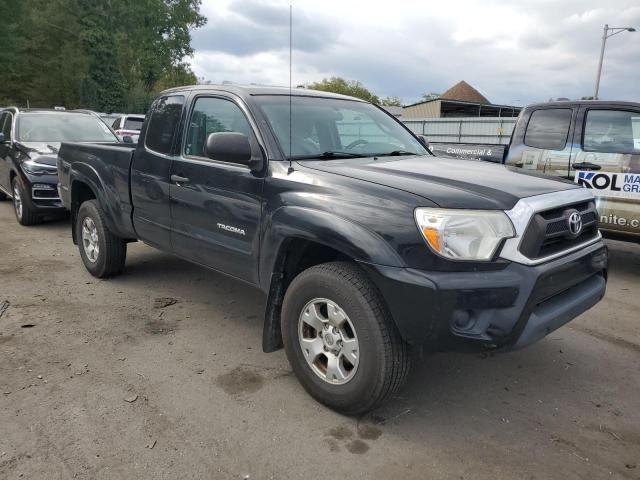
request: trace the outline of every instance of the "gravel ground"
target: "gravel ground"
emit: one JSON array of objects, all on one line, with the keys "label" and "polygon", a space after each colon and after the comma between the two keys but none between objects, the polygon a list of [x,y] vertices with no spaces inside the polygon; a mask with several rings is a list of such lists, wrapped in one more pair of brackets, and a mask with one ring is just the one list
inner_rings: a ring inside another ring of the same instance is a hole
[{"label": "gravel ground", "polygon": [[341,416],[312,401],[292,375],[283,352],[264,354],[261,350],[262,295],[251,288],[139,244],[130,245],[125,275],[106,281],[95,280],[85,270],[71,240],[67,220],[26,228],[16,224],[9,202],[0,205],[0,478],[42,479],[219,479],[387,478],[418,479],[584,479],[623,478],[640,479],[640,245],[611,242],[610,284],[604,301],[578,319],[524,351],[492,356],[441,354],[426,357],[416,364],[406,388],[384,407],[360,420]]}]

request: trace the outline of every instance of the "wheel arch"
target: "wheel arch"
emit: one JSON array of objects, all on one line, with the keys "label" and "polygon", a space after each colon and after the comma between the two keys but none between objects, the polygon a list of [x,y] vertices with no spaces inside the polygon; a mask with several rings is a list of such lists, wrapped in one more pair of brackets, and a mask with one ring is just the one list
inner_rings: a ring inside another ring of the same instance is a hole
[{"label": "wheel arch", "polygon": [[77,216],[80,206],[86,201],[97,198],[95,191],[91,185],[83,179],[74,179],[71,183],[70,187],[71,195],[70,194],[71,203],[70,207],[71,217],[72,237],[73,243],[77,245],[76,226],[77,220]]},{"label": "wheel arch", "polygon": [[261,248],[260,280],[262,290],[268,292],[263,331],[263,350],[268,353],[282,348],[280,320],[281,307],[285,292],[295,276],[306,269],[319,264],[338,260],[373,263],[396,266],[404,265],[400,257],[381,236],[351,221],[327,212],[298,207],[283,207],[273,214],[266,224],[267,234]]},{"label": "wheel arch", "polygon": [[[83,163],[73,164],[73,170],[69,176],[71,212],[73,225],[74,230],[78,210],[82,202],[91,199],[96,199],[101,209],[107,227],[113,234],[122,238],[128,238],[133,237],[131,233],[122,229],[119,221],[128,217],[128,213],[124,211],[118,196],[118,192],[106,185],[99,174],[92,166]],[[75,229],[73,232],[75,241]],[[87,198],[82,196],[87,194]]]}]

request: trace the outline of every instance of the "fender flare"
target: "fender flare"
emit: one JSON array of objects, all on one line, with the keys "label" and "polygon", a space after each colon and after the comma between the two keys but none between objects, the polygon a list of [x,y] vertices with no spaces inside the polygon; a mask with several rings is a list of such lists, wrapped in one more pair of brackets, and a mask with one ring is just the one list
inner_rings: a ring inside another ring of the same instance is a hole
[{"label": "fender flare", "polygon": [[72,222],[72,233],[75,242],[75,223],[77,212],[80,206],[73,204],[74,190],[80,184],[86,185],[93,193],[104,215],[104,219],[107,227],[112,233],[123,238],[127,238],[127,232],[122,232],[118,225],[116,219],[122,217],[122,209],[116,192],[110,192],[97,171],[91,166],[85,163],[74,163],[69,182],[70,191]]},{"label": "fender flare", "polygon": [[402,267],[406,265],[400,256],[387,242],[380,234],[376,233],[357,223],[329,212],[311,208],[292,206],[285,206],[279,208],[272,213],[265,223],[264,230],[265,234],[261,243],[260,270],[260,281],[264,291],[268,290],[271,275],[276,269],[276,263],[284,243],[288,239],[300,239],[307,240],[330,247],[355,260],[367,263],[372,263],[389,266]]},{"label": "fender flare", "polygon": [[310,208],[286,206],[278,209],[268,218],[264,228],[265,234],[261,243],[260,270],[260,286],[268,295],[263,328],[263,351],[272,352],[282,347],[280,316],[282,302],[286,289],[283,269],[285,262],[289,240],[296,239],[308,240],[331,248],[356,261],[398,267],[403,267],[404,263],[400,256],[386,241],[382,236],[352,221],[325,211]]}]

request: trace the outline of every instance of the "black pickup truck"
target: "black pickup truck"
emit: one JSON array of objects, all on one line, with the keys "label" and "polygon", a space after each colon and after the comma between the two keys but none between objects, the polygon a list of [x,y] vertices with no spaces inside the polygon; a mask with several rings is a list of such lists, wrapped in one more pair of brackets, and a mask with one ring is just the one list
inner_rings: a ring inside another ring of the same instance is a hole
[{"label": "black pickup truck", "polygon": [[122,272],[128,243],[137,240],[253,285],[265,294],[263,349],[268,352],[284,347],[293,370],[307,391],[322,403],[347,414],[358,414],[374,408],[402,385],[409,369],[409,348],[476,351],[517,349],[535,342],[596,304],[606,292],[607,250],[601,238],[592,193],[572,183],[482,162],[444,160],[430,155],[421,140],[383,110],[362,100],[321,92],[260,87],[202,86],[166,90],[153,104],[136,147],[63,143],[57,157],[62,201],[71,210],[73,240],[89,273],[102,278]]}]

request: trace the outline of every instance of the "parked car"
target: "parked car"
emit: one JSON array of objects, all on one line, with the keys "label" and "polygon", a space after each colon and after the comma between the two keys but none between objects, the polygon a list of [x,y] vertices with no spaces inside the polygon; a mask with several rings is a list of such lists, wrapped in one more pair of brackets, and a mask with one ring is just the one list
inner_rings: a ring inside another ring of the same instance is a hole
[{"label": "parked car", "polygon": [[523,109],[518,119],[509,145],[432,144],[432,150],[439,155],[461,158],[476,158],[485,160],[502,161],[508,165],[544,174],[572,180],[588,189],[595,195],[601,230],[608,236],[636,242],[640,242],[640,104],[629,102],[595,101],[564,101],[531,105]]},{"label": "parked car", "polygon": [[598,231],[593,194],[576,184],[484,162],[462,161],[456,163],[431,156],[418,138],[392,116],[376,106],[354,98],[322,92],[259,87],[201,86],[167,90],[153,104],[136,147],[62,143],[58,158],[61,197],[72,214],[72,237],[88,272],[100,278],[118,275],[124,268],[128,242],[137,240],[253,285],[265,295],[263,350],[269,352],[284,347],[294,372],[308,393],[327,406],[348,414],[361,414],[379,405],[402,385],[409,369],[409,349],[482,351],[518,349],[537,341],[596,304],[606,291],[607,250]]},{"label": "parked car", "polygon": [[57,182],[56,157],[61,141],[117,143],[118,139],[108,126],[93,113],[46,110],[23,110],[13,107],[0,111],[0,195],[12,199],[17,220],[23,225],[32,225],[39,222],[45,216],[62,214],[65,210],[57,190]]},{"label": "parked car", "polygon": [[113,130],[121,137],[129,136],[134,137],[136,141],[142,127],[145,117],[144,115],[122,115],[115,120],[112,125]]}]

